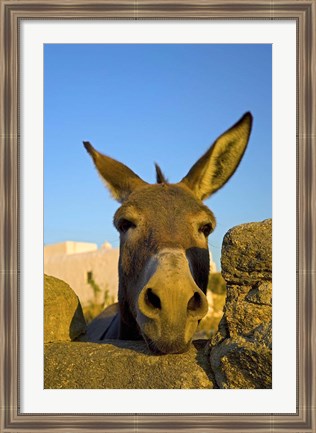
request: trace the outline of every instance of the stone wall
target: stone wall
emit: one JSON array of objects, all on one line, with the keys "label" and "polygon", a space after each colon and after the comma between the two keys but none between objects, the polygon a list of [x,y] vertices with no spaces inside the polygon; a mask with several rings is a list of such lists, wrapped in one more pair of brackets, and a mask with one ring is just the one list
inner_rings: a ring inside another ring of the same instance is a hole
[{"label": "stone wall", "polygon": [[58,342],[46,345],[45,349],[44,388],[85,389],[210,389],[214,387],[211,368],[208,358],[204,350],[205,342],[200,340],[194,343],[188,352],[180,355],[171,355],[157,356],[150,353],[144,341],[109,340],[101,344],[76,342]]},{"label": "stone wall", "polygon": [[272,332],[271,280],[272,274],[271,255],[272,257],[271,220],[267,220],[260,223],[245,224],[231,229],[224,238],[222,252],[222,273],[227,282],[227,297],[223,315],[217,334],[209,341],[195,341],[189,351],[183,354],[156,356],[149,352],[144,342],[108,340],[101,344],[73,341],[85,332],[85,323],[80,304],[76,295],[72,296],[70,287],[62,281],[52,277],[45,277],[45,369],[44,374],[45,388],[111,388],[154,389],[191,388],[195,389],[230,388],[271,388]]},{"label": "stone wall", "polygon": [[219,388],[272,388],[272,219],[258,223],[251,223],[238,226],[228,231],[223,240],[221,263],[222,267],[222,274],[227,283],[227,293],[223,316],[221,320],[217,334],[210,340],[210,360],[216,383]]}]

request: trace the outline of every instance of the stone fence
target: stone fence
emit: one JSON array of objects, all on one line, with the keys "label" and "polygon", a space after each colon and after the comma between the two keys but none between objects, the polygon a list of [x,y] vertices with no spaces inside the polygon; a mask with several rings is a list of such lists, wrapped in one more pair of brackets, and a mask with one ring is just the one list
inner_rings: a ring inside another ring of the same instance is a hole
[{"label": "stone fence", "polygon": [[45,349],[44,382],[45,388],[82,389],[199,389],[228,388],[243,389],[272,387],[272,220],[266,220],[259,223],[249,223],[232,228],[224,237],[222,249],[222,274],[227,283],[227,294],[224,313],[217,332],[210,340],[195,340],[189,351],[183,354],[174,354],[158,356],[151,353],[144,342],[134,341],[108,340],[101,344],[79,341],[84,334],[86,325],[79,300],[70,287],[64,282],[53,277],[45,276],[44,309],[44,342]]}]

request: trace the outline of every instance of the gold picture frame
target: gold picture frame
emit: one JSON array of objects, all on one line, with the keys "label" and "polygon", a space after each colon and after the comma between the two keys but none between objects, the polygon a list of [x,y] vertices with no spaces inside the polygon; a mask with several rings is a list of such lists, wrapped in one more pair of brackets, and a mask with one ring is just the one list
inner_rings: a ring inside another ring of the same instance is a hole
[{"label": "gold picture frame", "polygon": [[[0,73],[0,222],[1,229],[0,278],[0,432],[36,431],[83,432],[99,431],[106,432],[118,431],[153,432],[185,431],[224,432],[234,431],[255,433],[264,431],[305,433],[316,431],[315,372],[316,359],[315,352],[315,275],[313,246],[316,245],[314,207],[316,197],[313,170],[316,165],[316,74],[315,70],[316,52],[316,0],[235,0],[206,0],[202,1],[168,0],[155,1],[151,0],[97,0],[93,3],[86,0],[0,0],[0,21],[1,35],[0,56],[1,60]],[[297,351],[297,400],[296,413],[281,414],[133,414],[20,414],[19,407],[19,200],[19,142],[20,138],[19,117],[19,27],[21,20],[32,19],[97,19],[142,20],[146,19],[295,20],[297,30]]]}]

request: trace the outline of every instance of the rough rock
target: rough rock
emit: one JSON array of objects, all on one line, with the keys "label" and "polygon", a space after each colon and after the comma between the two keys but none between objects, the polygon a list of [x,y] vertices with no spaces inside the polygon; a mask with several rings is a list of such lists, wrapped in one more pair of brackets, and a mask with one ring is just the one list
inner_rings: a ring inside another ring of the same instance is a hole
[{"label": "rough rock", "polygon": [[266,220],[260,223],[243,224],[232,229],[225,235],[222,248],[222,273],[227,283],[227,294],[223,317],[220,322],[218,331],[211,340],[210,349],[210,359],[217,386],[221,388],[271,388],[272,384],[272,230],[272,220]]},{"label": "rough rock", "polygon": [[230,229],[226,234],[223,241],[221,261],[222,274],[227,283],[233,284],[235,283],[252,284],[255,282],[263,280],[271,281],[272,275],[272,220],[268,219],[261,222],[243,224]]},{"label": "rough rock", "polygon": [[86,325],[81,306],[78,298],[70,287],[65,282],[54,277],[44,275],[44,342],[46,343],[54,341],[70,341],[76,339],[77,337],[85,332]]},{"label": "rough rock", "polygon": [[255,389],[272,388],[272,375],[271,350],[264,344],[258,344],[258,342],[240,337],[236,337],[231,339],[225,339],[216,349],[211,358],[213,371],[216,371],[216,382],[221,388],[246,389],[257,388]]},{"label": "rough rock", "polygon": [[204,389],[213,388],[212,374],[209,361],[204,348],[206,341],[194,342],[189,351],[183,354],[177,354],[157,356],[149,352],[145,343],[141,341],[109,340],[101,344],[77,342],[62,342],[45,344],[45,356],[44,385],[45,389],[51,388],[64,389]]}]

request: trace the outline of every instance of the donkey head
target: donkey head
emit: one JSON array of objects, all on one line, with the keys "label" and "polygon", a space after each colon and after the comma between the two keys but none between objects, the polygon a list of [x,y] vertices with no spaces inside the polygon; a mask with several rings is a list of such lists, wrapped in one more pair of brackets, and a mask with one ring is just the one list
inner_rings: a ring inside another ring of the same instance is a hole
[{"label": "donkey head", "polygon": [[96,151],[88,141],[83,143],[91,156],[99,173],[115,199],[122,203],[114,217],[114,224],[120,234],[119,280],[120,338],[127,339],[143,338],[152,351],[158,353],[177,353],[187,350],[199,322],[207,312],[208,307],[205,295],[208,281],[209,267],[208,236],[214,229],[216,224],[214,215],[202,202],[225,184],[236,170],[247,146],[252,124],[252,116],[247,112],[235,125],[217,139],[207,152],[194,164],[188,173],[179,183],[171,184],[166,182],[161,170],[157,167],[157,184],[148,184],[126,166]]}]

